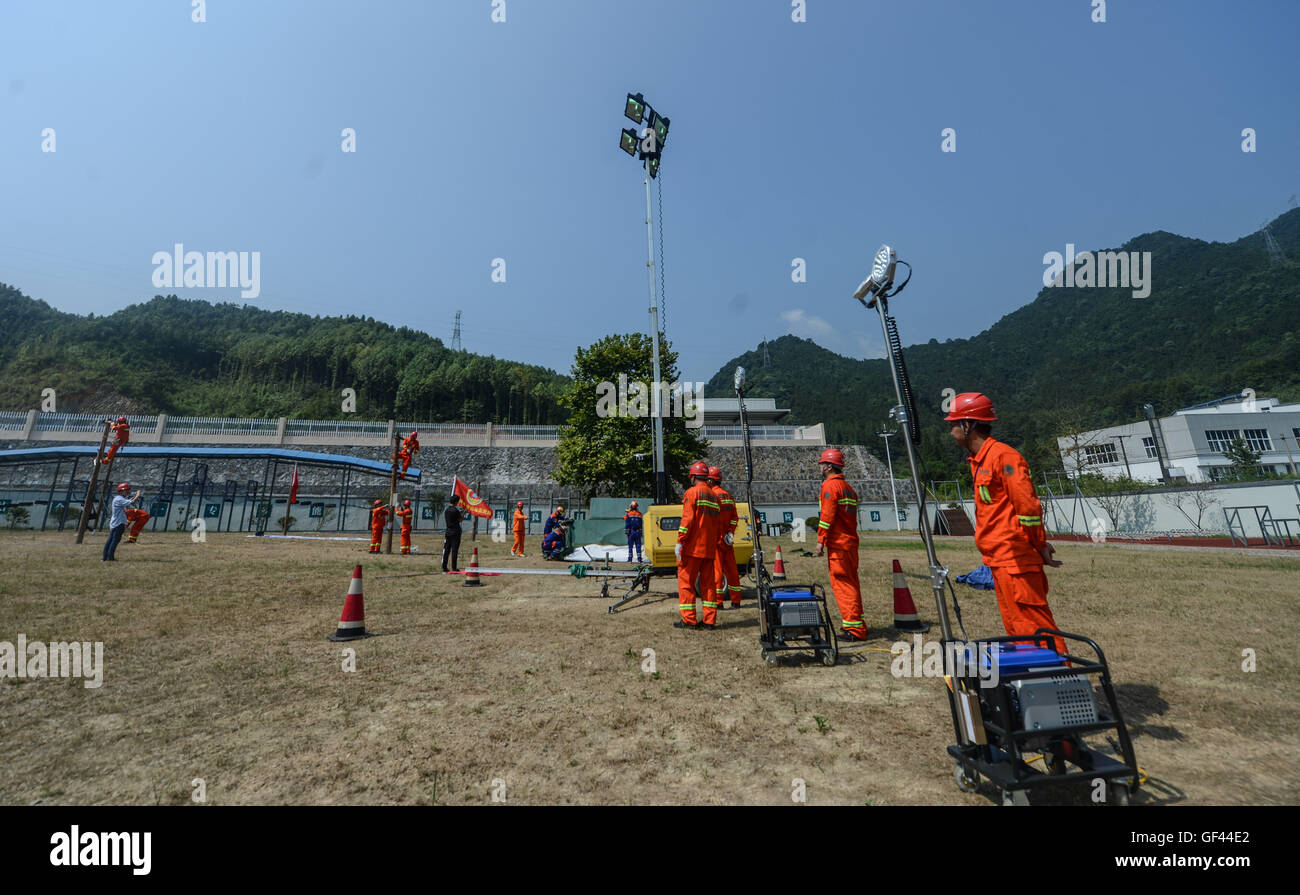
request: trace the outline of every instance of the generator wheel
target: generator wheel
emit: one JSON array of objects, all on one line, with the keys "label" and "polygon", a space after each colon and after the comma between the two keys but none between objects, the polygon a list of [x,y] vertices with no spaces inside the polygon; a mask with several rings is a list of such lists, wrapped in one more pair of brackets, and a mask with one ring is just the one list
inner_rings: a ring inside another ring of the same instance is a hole
[{"label": "generator wheel", "polygon": [[775,652],[765,650],[761,650],[761,657],[764,663],[769,666],[775,666],[777,659]]},{"label": "generator wheel", "polygon": [[968,773],[962,763],[958,761],[954,761],[954,769],[953,774],[956,785],[962,792],[972,793],[977,790],[980,782],[980,775],[976,772],[972,771]]},{"label": "generator wheel", "polygon": [[823,666],[832,667],[836,665],[838,657],[837,652],[834,648],[818,650]]},{"label": "generator wheel", "polygon": [[1111,801],[1118,806],[1130,806],[1130,788],[1128,784],[1122,783],[1112,783]]},{"label": "generator wheel", "polygon": [[1003,790],[1001,796],[1001,804],[1004,806],[1027,806],[1030,804],[1027,794],[1024,790]]}]

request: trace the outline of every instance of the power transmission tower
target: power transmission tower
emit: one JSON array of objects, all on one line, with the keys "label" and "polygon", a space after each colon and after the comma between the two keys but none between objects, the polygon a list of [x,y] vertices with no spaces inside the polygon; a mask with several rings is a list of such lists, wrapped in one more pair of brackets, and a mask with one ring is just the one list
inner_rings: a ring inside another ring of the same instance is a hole
[{"label": "power transmission tower", "polygon": [[461,322],[462,312],[458,310],[455,316],[454,330],[452,340],[452,351],[462,351],[461,330]]},{"label": "power transmission tower", "polygon": [[1276,266],[1285,263],[1286,259],[1280,247],[1274,237],[1268,224],[1269,223],[1265,223],[1262,228],[1269,257],[1270,263]]}]

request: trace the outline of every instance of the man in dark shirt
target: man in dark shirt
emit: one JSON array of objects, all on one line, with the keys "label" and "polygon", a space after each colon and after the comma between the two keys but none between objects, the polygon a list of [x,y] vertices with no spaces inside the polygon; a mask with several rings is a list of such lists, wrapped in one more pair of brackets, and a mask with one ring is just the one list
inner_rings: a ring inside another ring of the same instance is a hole
[{"label": "man in dark shirt", "polygon": [[442,572],[448,572],[448,557],[451,561],[451,571],[458,571],[458,554],[461,538],[461,525],[464,515],[458,504],[458,497],[454,494],[448,498],[448,505],[444,513],[445,521],[445,538],[442,562]]}]

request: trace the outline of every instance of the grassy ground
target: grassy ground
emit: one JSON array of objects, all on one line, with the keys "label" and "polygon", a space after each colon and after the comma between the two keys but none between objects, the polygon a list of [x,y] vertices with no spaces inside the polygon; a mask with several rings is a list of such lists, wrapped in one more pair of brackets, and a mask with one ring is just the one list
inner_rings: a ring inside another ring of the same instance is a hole
[{"label": "grassy ground", "polygon": [[[70,680],[0,679],[0,803],[187,803],[200,777],[209,803],[330,803],[479,804],[501,797],[513,803],[789,803],[800,779],[809,803],[990,805],[997,793],[957,791],[944,750],[954,736],[941,680],[896,678],[890,674],[891,558],[918,574],[926,567],[920,543],[864,538],[861,569],[871,641],[846,649],[836,669],[795,659],[772,669],[759,660],[755,604],[724,612],[717,633],[674,630],[676,596],[668,579],[657,579],[650,596],[611,616],[595,582],[556,576],[502,576],[472,590],[454,576],[384,577],[436,569],[440,538],[418,537],[424,555],[371,557],[362,542],[252,540],[231,533],[194,544],[186,534],[146,533],[141,544],[121,546],[117,565],[101,564],[98,536],[78,548],[68,534],[0,533],[0,641],[103,641],[105,682],[96,690]],[[1295,766],[1299,559],[1063,543],[1056,546],[1066,566],[1051,573],[1051,601],[1059,625],[1097,639],[1111,660],[1140,764],[1151,777],[1136,803],[1293,804],[1300,800],[1300,773]],[[364,566],[367,626],[381,636],[350,644],[330,644],[354,562]],[[993,595],[958,587],[970,636],[1002,633]],[[827,582],[825,561],[798,555],[801,546],[781,541],[791,581]],[[508,545],[479,540],[482,565],[557,569],[560,565],[508,558]],[[957,574],[979,565],[973,545],[961,539],[940,543],[940,557]],[[934,621],[933,597],[922,582],[911,585],[922,616]],[[1244,649],[1255,650],[1257,671],[1242,671]],[[355,650],[355,673],[342,670],[347,647]],[[646,649],[654,650],[655,673],[642,671]],[[1046,798],[1080,802],[1076,792]]]}]

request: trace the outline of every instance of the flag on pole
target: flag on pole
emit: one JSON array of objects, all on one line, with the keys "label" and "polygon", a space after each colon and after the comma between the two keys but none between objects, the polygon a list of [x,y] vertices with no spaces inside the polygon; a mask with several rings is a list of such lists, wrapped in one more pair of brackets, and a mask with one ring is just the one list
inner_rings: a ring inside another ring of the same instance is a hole
[{"label": "flag on pole", "polygon": [[297,464],[295,463],[293,473],[289,498],[289,503],[294,505],[297,501],[297,496],[299,481]]},{"label": "flag on pole", "polygon": [[490,518],[494,515],[489,505],[457,477],[454,477],[453,491],[470,514],[483,518]]}]

